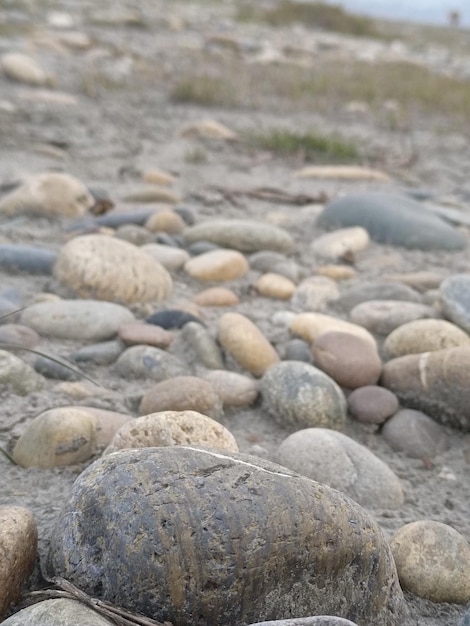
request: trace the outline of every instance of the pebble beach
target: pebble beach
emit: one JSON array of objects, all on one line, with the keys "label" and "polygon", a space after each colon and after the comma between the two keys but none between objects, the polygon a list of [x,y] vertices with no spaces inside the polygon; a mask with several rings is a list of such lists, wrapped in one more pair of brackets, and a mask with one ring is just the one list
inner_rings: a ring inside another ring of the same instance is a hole
[{"label": "pebble beach", "polygon": [[369,23],[370,35],[359,36],[295,21],[279,25],[234,2],[68,2],[7,2],[0,18],[0,499],[0,622],[10,625],[124,624],[76,600],[50,596],[34,604],[29,593],[53,589],[56,576],[88,595],[149,620],[140,624],[306,626],[465,626],[470,623],[470,256],[469,167],[467,85],[470,73],[468,32],[398,23]]}]

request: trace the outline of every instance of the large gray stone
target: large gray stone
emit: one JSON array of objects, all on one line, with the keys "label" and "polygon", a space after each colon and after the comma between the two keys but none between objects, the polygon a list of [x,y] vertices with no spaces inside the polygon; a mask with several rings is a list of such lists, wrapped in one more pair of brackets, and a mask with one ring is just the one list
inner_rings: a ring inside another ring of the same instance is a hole
[{"label": "large gray stone", "polygon": [[457,274],[449,277],[442,282],[440,286],[440,297],[442,309],[444,316],[468,332],[470,332],[470,276],[467,274]]},{"label": "large gray stone", "polygon": [[116,623],[105,618],[92,609],[75,600],[65,599],[50,599],[32,605],[16,613],[2,623],[2,625],[11,626],[75,626],[79,625],[88,626],[112,626]]},{"label": "large gray stone", "polygon": [[246,455],[233,455],[206,449],[182,446],[121,451],[102,458],[85,470],[74,484],[71,497],[57,523],[45,567],[47,575],[61,575],[87,593],[161,621],[168,620],[179,626],[201,626],[209,624],[249,624],[260,619],[278,619],[297,615],[330,614],[376,626],[397,626],[401,624],[403,600],[390,550],[378,526],[370,516],[345,495],[274,464]]},{"label": "large gray stone", "polygon": [[319,227],[330,230],[342,227],[355,226],[361,226],[366,229],[373,240],[383,243],[425,250],[443,249],[448,250],[456,250],[463,249],[466,245],[466,238],[458,231],[430,212],[420,203],[403,195],[380,192],[368,192],[359,194],[347,195],[335,200],[326,207],[316,222]]}]

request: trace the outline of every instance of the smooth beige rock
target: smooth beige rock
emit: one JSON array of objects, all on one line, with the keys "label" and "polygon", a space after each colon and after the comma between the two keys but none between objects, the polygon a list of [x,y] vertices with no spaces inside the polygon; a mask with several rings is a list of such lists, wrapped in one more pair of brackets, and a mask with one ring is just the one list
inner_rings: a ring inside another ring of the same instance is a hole
[{"label": "smooth beige rock", "polygon": [[325,314],[308,312],[296,315],[289,326],[292,333],[299,336],[310,343],[313,343],[318,337],[327,332],[334,331],[343,332],[353,334],[366,339],[376,346],[376,341],[372,334],[360,326]]},{"label": "smooth beige rock", "polygon": [[269,272],[262,275],[254,284],[255,288],[261,296],[277,299],[286,300],[290,298],[294,294],[296,287],[295,283],[289,279],[281,275]]},{"label": "smooth beige rock", "polygon": [[9,606],[20,598],[23,589],[23,585],[32,572],[35,564],[37,551],[37,529],[35,520],[32,513],[25,508],[14,506],[0,506],[0,620],[1,620]]},{"label": "smooth beige rock", "polygon": [[128,346],[133,345],[148,345],[160,348],[167,348],[172,342],[174,338],[174,334],[158,326],[141,322],[134,322],[120,325],[118,335],[122,342]]},{"label": "smooth beige rock", "polygon": [[145,415],[132,420],[124,425],[115,435],[111,443],[105,451],[105,455],[121,449],[149,447],[157,447],[181,445],[200,445],[211,448],[221,449],[233,452],[238,452],[238,446],[234,437],[223,425],[206,415],[196,411],[190,410],[177,411],[169,410]]},{"label": "smooth beige rock", "polygon": [[39,64],[37,60],[26,54],[14,52],[3,54],[0,60],[2,69],[5,75],[9,78],[22,83],[37,86],[50,86],[54,84],[55,80],[53,76],[45,71],[43,67]]},{"label": "smooth beige rock", "polygon": [[192,299],[193,302],[199,306],[205,307],[224,306],[233,306],[239,304],[240,301],[237,295],[230,289],[222,287],[212,287],[196,294]]},{"label": "smooth beige rock", "polygon": [[94,205],[95,201],[85,185],[73,176],[61,173],[43,173],[26,179],[20,186],[2,198],[0,202],[0,214],[11,216],[22,213],[53,218],[58,217],[82,217]]},{"label": "smooth beige rock", "polygon": [[167,185],[172,185],[176,180],[175,176],[167,172],[155,168],[153,169],[145,170],[142,175],[142,180],[147,183],[166,186]]},{"label": "smooth beige rock", "polygon": [[155,213],[146,221],[145,226],[150,232],[165,232],[169,234],[180,234],[186,228],[186,224],[180,215],[170,209],[164,209]]},{"label": "smooth beige rock", "polygon": [[259,389],[258,381],[238,373],[224,370],[214,370],[204,375],[204,379],[208,381],[222,400],[224,406],[234,407],[248,406],[254,403],[258,397]]},{"label": "smooth beige rock", "polygon": [[55,278],[77,293],[80,297],[129,303],[153,301],[163,301],[170,293],[173,287],[171,276],[162,265],[135,246],[124,241],[101,235],[85,235],[73,239],[61,248],[54,269]]},{"label": "smooth beige rock", "polygon": [[323,310],[327,307],[329,303],[333,302],[339,298],[340,293],[337,285],[335,281],[325,276],[313,276],[302,281],[297,287],[291,301],[293,306],[304,311],[316,311]]},{"label": "smooth beige rock", "polygon": [[223,413],[221,399],[209,382],[194,376],[179,376],[157,383],[145,393],[140,404],[139,411],[142,415],[164,411],[182,411],[189,410],[196,411],[217,419],[221,417]]},{"label": "smooth beige rock", "polygon": [[368,231],[361,227],[353,227],[336,230],[333,232],[322,235],[316,238],[311,245],[311,249],[313,253],[328,259],[341,259],[345,254],[356,253],[366,249],[369,245],[370,239]]},{"label": "smooth beige rock", "polygon": [[248,262],[243,254],[235,250],[220,249],[208,252],[194,257],[187,261],[184,267],[185,271],[193,278],[208,281],[228,281],[237,279],[243,277],[248,272],[249,268]]},{"label": "smooth beige rock", "polygon": [[197,122],[191,123],[182,128],[180,132],[180,136],[192,139],[216,139],[230,141],[238,140],[238,135],[226,126],[214,120],[206,119]]},{"label": "smooth beige rock", "polygon": [[176,204],[181,201],[181,197],[177,194],[168,189],[154,185],[148,185],[150,186],[140,188],[128,193],[123,197],[123,201],[131,203],[161,203]]},{"label": "smooth beige rock", "polygon": [[317,274],[325,276],[332,279],[336,281],[345,280],[353,278],[357,276],[357,271],[353,267],[346,265],[334,265],[326,265],[318,267],[314,270]]},{"label": "smooth beige rock", "polygon": [[433,520],[421,520],[404,525],[392,538],[390,544],[395,561],[400,582],[403,588],[418,596],[434,602],[459,603],[464,604],[470,600],[470,546],[463,536],[450,526]]},{"label": "smooth beige rock", "polygon": [[239,365],[251,373],[256,376],[261,376],[266,370],[270,366],[279,362],[279,356],[274,348],[268,340],[254,323],[246,317],[238,313],[226,313],[219,319],[218,326],[218,339],[223,348],[237,361]]},{"label": "smooth beige rock", "polygon": [[384,343],[384,347],[389,357],[397,357],[409,354],[415,354],[445,349],[454,347],[463,346],[470,344],[470,338],[468,334],[457,326],[448,321],[435,319],[425,319],[410,322],[399,327],[389,334]]},{"label": "smooth beige rock", "polygon": [[97,451],[97,419],[86,410],[79,407],[61,407],[46,411],[37,416],[27,427],[17,442],[13,451],[13,457],[16,463],[23,467],[35,467],[48,468],[72,465],[86,461]]},{"label": "smooth beige rock", "polygon": [[151,243],[141,246],[141,250],[145,252],[164,266],[167,270],[180,270],[190,258],[190,255],[185,250],[178,248],[174,248],[170,246],[156,243]]}]

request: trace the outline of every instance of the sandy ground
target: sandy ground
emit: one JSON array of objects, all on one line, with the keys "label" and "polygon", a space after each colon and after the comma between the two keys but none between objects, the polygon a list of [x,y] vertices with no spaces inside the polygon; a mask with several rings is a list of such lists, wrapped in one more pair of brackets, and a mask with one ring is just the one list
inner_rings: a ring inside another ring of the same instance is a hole
[{"label": "sandy ground", "polygon": [[[33,30],[16,29],[0,38],[0,52],[23,50],[34,54],[57,75],[57,91],[73,94],[76,104],[52,104],[44,92],[0,78],[0,182],[9,182],[27,174],[53,169],[70,172],[92,186],[105,188],[118,205],[125,192],[141,187],[141,171],[157,167],[173,173],[184,204],[193,210],[198,219],[219,215],[281,222],[296,238],[295,258],[306,275],[315,270],[308,245],[316,233],[317,206],[298,207],[238,196],[236,204],[213,186],[245,190],[265,186],[313,196],[322,191],[329,196],[354,189],[399,189],[411,184],[441,198],[452,196],[463,212],[470,185],[467,179],[470,154],[468,138],[459,128],[443,131],[437,120],[413,119],[412,134],[388,128],[373,112],[354,116],[344,112],[287,111],[279,104],[266,101],[266,108],[222,108],[170,103],[168,93],[178,71],[191,66],[191,60],[209,34],[225,30],[243,37],[256,38],[255,27],[234,27],[229,19],[231,5],[174,3],[170,15],[163,1],[138,3],[147,20],[147,29],[109,24],[109,15],[100,26],[92,23],[93,4],[70,1],[43,6],[10,2],[6,14],[16,25],[35,25]],[[290,174],[302,163],[295,159],[281,159],[239,143],[201,142],[180,138],[178,133],[185,124],[205,118],[215,119],[235,130],[280,127],[334,131],[383,155],[383,166],[395,176],[391,184],[295,180]],[[406,491],[406,502],[400,511],[372,511],[387,536],[406,523],[424,518],[448,523],[470,540],[469,438],[449,429],[450,449],[434,459],[432,466],[393,452],[377,433],[350,421],[345,432],[366,445],[398,474]],[[46,550],[51,527],[80,468],[45,470],[16,468],[0,454],[0,503],[23,505],[33,510],[39,524],[41,556]],[[451,273],[470,270],[468,253],[420,253],[374,244],[355,261],[361,279],[377,278],[386,273],[438,269]],[[27,422],[44,409],[72,403],[69,397],[57,390],[57,381],[49,381],[46,390],[25,397],[3,395],[0,419],[0,443],[5,446],[21,433]],[[241,450],[248,452],[261,445],[270,459],[286,434],[258,408],[226,414],[224,422],[237,438]],[[1,241],[43,244],[57,250],[69,235],[60,223],[19,218],[0,223]],[[287,308],[285,304],[258,298],[250,288],[254,272],[232,286],[243,300],[237,311],[251,314],[282,353],[288,335],[270,322],[274,312]],[[96,406],[126,412],[135,410],[135,398],[143,394],[143,383],[127,382],[113,375],[111,368],[94,366],[89,371],[109,392],[86,401]],[[407,595],[411,615],[403,626],[455,626],[466,607],[435,604]],[[62,11],[73,17],[74,28],[91,36],[90,48],[82,51],[54,45],[61,30],[50,27],[51,11]],[[50,278],[0,272],[0,288],[16,287],[27,304],[38,293],[58,288]],[[179,273],[170,305],[200,290],[200,285]],[[40,348],[65,357],[78,346],[77,342],[42,341]],[[99,9],[117,8],[118,14],[127,7],[103,1]],[[209,327],[220,313],[211,310],[204,315]],[[184,358],[182,344],[177,341],[170,350]],[[117,84],[102,86],[107,71]],[[201,162],[194,162],[194,150],[205,153]],[[416,158],[408,164],[411,145]]]}]

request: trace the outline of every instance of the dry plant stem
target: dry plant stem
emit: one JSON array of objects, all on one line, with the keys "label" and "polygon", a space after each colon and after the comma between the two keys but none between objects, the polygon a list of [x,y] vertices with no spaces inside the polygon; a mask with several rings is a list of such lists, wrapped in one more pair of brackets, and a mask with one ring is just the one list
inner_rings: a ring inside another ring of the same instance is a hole
[{"label": "dry plant stem", "polygon": [[39,601],[46,599],[56,599],[61,598],[75,600],[80,602],[104,617],[112,621],[117,626],[172,626],[171,622],[166,622],[162,623],[147,617],[133,613],[104,601],[92,597],[87,594],[76,587],[68,581],[60,577],[50,578],[46,580],[60,589],[49,589],[27,593],[24,597],[25,600],[32,599]]}]

